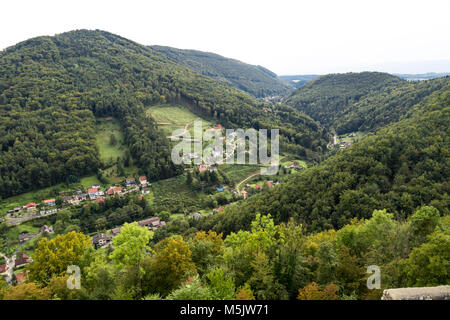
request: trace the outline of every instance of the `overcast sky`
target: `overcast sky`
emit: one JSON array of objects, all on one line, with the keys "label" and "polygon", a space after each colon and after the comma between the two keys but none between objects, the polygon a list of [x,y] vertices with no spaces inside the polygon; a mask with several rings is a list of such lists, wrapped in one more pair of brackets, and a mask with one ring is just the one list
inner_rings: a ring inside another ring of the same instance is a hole
[{"label": "overcast sky", "polygon": [[55,34],[76,29],[100,29],[114,33],[146,45],[154,44],[213,52],[252,64],[259,64],[279,74],[303,74],[373,70],[402,73],[450,72],[450,0],[375,0],[320,0],[298,1],[278,0],[274,1],[228,0],[141,1],[51,0],[14,1],[2,1],[0,8],[0,50],[34,36]]}]

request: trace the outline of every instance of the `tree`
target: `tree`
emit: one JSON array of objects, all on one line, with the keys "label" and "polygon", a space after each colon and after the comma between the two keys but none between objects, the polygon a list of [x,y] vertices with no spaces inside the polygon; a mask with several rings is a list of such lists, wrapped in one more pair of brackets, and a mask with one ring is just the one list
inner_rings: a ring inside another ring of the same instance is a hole
[{"label": "tree", "polygon": [[50,240],[44,237],[38,243],[36,250],[32,257],[34,262],[30,265],[30,279],[39,283],[46,284],[54,276],[61,276],[65,274],[69,265],[78,265],[86,249],[92,246],[91,244],[90,237],[81,233],[73,232],[62,235],[57,235],[55,239]]},{"label": "tree", "polygon": [[43,288],[37,284],[32,282],[27,282],[14,286],[10,287],[6,292],[3,298],[5,300],[50,300],[51,296],[50,289],[45,287]]},{"label": "tree", "polygon": [[450,236],[449,232],[436,229],[432,234],[427,237],[427,241],[418,247],[413,249],[408,258],[400,261],[400,267],[404,283],[407,286],[426,286],[449,285],[450,281]]},{"label": "tree", "polygon": [[251,289],[249,285],[247,284],[245,284],[245,285],[239,288],[236,294],[236,300],[255,300],[255,298]]},{"label": "tree", "polygon": [[110,137],[110,141],[109,142],[111,146],[115,146],[117,142],[117,141],[116,137],[114,133],[111,133]]},{"label": "tree", "polygon": [[224,244],[222,238],[222,234],[218,234],[213,231],[206,232],[197,232],[194,237],[190,242],[190,247],[192,254],[192,260],[195,264],[198,272],[201,277],[209,268],[213,268],[218,265],[219,265],[223,258]]},{"label": "tree", "polygon": [[339,251],[338,258],[338,262],[336,266],[336,278],[338,282],[342,289],[343,294],[350,295],[354,293],[359,294],[363,291],[365,287],[365,283],[363,279],[365,275],[364,269],[361,267],[359,259],[355,256],[350,255],[350,252],[348,248],[343,245]]},{"label": "tree", "polygon": [[118,268],[120,269],[127,265],[135,267],[142,271],[141,266],[144,257],[152,252],[149,242],[153,237],[153,232],[144,227],[140,227],[137,222],[130,223],[132,224],[125,223],[120,232],[113,240],[114,251],[111,253],[110,257]]},{"label": "tree", "polygon": [[226,275],[222,268],[216,268],[207,274],[206,276],[209,281],[209,287],[212,293],[212,298],[215,300],[230,300],[234,299],[235,291],[234,280],[230,276]]},{"label": "tree", "polygon": [[4,295],[8,288],[8,285],[6,281],[2,278],[0,278],[0,300],[2,300]]},{"label": "tree", "polygon": [[166,298],[168,300],[212,300],[213,296],[210,289],[207,287],[202,285],[201,281],[199,280],[198,276],[194,276],[187,279],[180,287],[169,294]]},{"label": "tree", "polygon": [[189,172],[188,170],[186,179],[186,183],[189,187],[192,183],[193,181],[192,175],[190,171]]},{"label": "tree", "polygon": [[336,293],[340,290],[336,285],[332,283],[328,285],[322,290],[321,290],[316,282],[312,282],[307,286],[301,289],[299,289],[297,299],[300,300],[340,300]]},{"label": "tree", "polygon": [[440,215],[439,211],[435,208],[431,206],[422,206],[410,217],[412,237],[413,237],[412,242],[417,245],[420,244],[426,240],[427,235],[431,234],[439,224]]},{"label": "tree", "polygon": [[273,267],[267,257],[267,256],[262,253],[258,253],[252,263],[253,272],[251,277],[249,280],[249,284],[256,296],[257,300],[281,300],[288,299],[288,294],[285,289],[275,278],[273,272]]},{"label": "tree", "polygon": [[192,261],[191,256],[191,252],[189,248],[189,244],[183,240],[182,236],[174,236],[169,238],[166,238],[157,244],[154,249],[154,254],[151,259],[148,272],[145,276],[145,280],[150,289],[160,293],[163,296],[165,296],[174,289],[178,287],[185,277],[190,273],[195,273],[196,269],[195,265]]}]

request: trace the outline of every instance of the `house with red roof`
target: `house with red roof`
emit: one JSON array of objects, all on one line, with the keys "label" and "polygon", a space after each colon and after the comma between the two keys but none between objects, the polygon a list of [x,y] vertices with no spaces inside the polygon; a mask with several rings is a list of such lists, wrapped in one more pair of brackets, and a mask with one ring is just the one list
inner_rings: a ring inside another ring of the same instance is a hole
[{"label": "house with red roof", "polygon": [[16,276],[16,279],[17,283],[21,283],[25,281],[27,278],[27,274],[26,274],[22,272],[20,274],[19,272]]},{"label": "house with red roof", "polygon": [[33,261],[27,254],[23,252],[16,258],[15,263],[15,268],[19,267],[32,262]]},{"label": "house with red roof", "polygon": [[147,177],[145,176],[140,176],[138,179],[140,183],[142,186],[146,186],[148,184],[147,179]]},{"label": "house with red roof", "polygon": [[37,204],[33,202],[27,204],[23,207],[28,211],[26,212],[30,212],[36,210]]},{"label": "house with red roof", "polygon": [[88,191],[89,198],[92,200],[96,199],[98,196],[98,188],[89,188]]},{"label": "house with red roof", "polygon": [[47,199],[49,200],[44,200],[44,204],[48,206],[55,206],[56,204],[56,199]]},{"label": "house with red roof", "polygon": [[107,191],[107,194],[110,196],[112,196],[116,194],[120,194],[122,191],[122,187],[111,186]]}]

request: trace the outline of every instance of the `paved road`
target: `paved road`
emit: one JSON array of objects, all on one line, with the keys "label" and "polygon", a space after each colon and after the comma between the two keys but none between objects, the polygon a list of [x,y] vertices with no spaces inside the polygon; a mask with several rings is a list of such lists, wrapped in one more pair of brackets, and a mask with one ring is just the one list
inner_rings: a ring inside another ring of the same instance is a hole
[{"label": "paved road", "polygon": [[8,284],[11,285],[14,271],[16,256],[18,251],[21,247],[24,244],[20,244],[16,249],[11,257],[9,258],[5,255],[1,253],[0,254],[6,261],[6,275],[5,279]]},{"label": "paved road", "polygon": [[7,225],[18,225],[26,221],[39,218],[44,217],[50,216],[55,214],[58,212],[53,212],[53,213],[38,215],[36,213],[32,214],[26,214],[22,216],[16,217],[17,218],[8,216],[6,221]]}]

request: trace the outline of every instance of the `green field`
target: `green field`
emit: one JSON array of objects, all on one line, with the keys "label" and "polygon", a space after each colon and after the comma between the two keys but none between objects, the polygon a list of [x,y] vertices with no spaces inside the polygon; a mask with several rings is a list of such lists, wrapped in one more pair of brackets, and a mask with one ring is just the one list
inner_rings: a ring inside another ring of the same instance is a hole
[{"label": "green field", "polygon": [[261,169],[262,168],[258,165],[249,165],[229,164],[225,164],[220,166],[220,168],[228,177],[234,184],[240,182],[251,174]]},{"label": "green field", "polygon": [[[96,140],[99,150],[100,159],[105,162],[109,161],[111,158],[115,161],[119,157],[123,158],[126,148],[124,144],[124,140],[122,131],[119,123],[117,119],[111,118],[102,118],[97,120],[96,129]],[[111,140],[111,135],[114,135],[116,139],[116,143],[112,146],[110,142]]]},{"label": "green field", "polygon": [[83,187],[83,189],[87,189],[91,187],[93,185],[97,184],[101,184],[96,175],[92,175],[92,176],[85,177],[80,179],[80,183]]},{"label": "green field", "polygon": [[337,140],[339,144],[345,141],[349,142],[354,143],[360,140],[364,137],[365,133],[360,131],[356,132],[354,132],[347,134],[338,136]]},{"label": "green field", "polygon": [[186,184],[186,177],[183,175],[159,181],[152,183],[151,189],[154,194],[154,202],[156,206],[172,213],[182,213],[182,207],[194,209],[198,211],[200,208],[202,203],[202,199],[206,196],[203,192],[194,190]]},{"label": "green field", "polygon": [[63,184],[59,184],[57,185],[25,193],[15,196],[0,200],[0,216],[15,207],[24,205],[31,202],[35,202],[37,203],[49,198],[56,196],[60,192],[65,190],[68,188]]},{"label": "green field", "polygon": [[193,138],[193,122],[196,120],[202,120],[202,125],[204,130],[213,126],[213,123],[197,116],[185,107],[181,105],[163,104],[165,105],[158,105],[152,106],[147,109],[147,115],[150,115],[157,122],[159,126],[169,137],[175,129],[184,129],[188,125],[187,129]]}]

